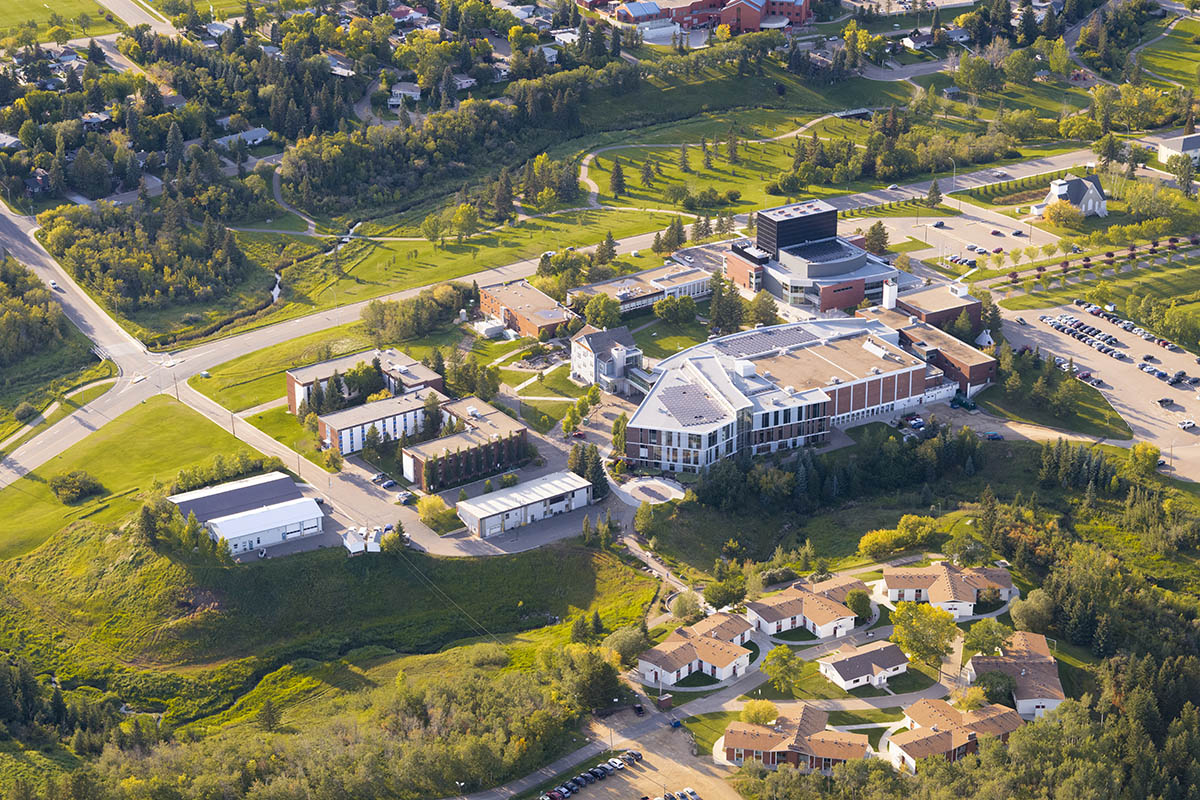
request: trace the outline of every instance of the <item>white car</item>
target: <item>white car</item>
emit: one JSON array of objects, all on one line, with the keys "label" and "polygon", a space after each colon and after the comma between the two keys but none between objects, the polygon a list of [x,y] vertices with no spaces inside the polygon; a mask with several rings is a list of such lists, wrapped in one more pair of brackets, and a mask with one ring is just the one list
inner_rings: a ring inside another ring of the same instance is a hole
[{"label": "white car", "polygon": [[606,763],[618,770],[621,770],[626,768],[625,762],[618,758],[613,758],[609,759]]},{"label": "white car", "polygon": [[60,291],[60,285],[53,279],[49,281],[49,286],[52,290],[56,291]]},{"label": "white car", "polygon": [[896,191],[900,189],[900,187],[896,184],[891,184],[886,188],[890,191]]},{"label": "white car", "polygon": [[694,259],[692,256],[688,255],[684,255],[683,257],[686,262],[690,264],[694,263]]},{"label": "white car", "polygon": [[1183,430],[1189,430],[1195,427],[1195,422],[1189,419],[1185,419],[1178,423],[1178,427]]}]

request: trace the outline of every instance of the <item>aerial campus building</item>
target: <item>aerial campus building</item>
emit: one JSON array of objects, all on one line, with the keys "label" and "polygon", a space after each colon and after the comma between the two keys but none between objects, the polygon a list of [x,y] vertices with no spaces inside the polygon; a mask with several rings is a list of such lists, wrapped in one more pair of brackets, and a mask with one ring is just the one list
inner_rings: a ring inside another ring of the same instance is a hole
[{"label": "aerial campus building", "polygon": [[234,555],[274,545],[300,537],[319,534],[323,531],[324,513],[316,501],[303,495],[294,480],[286,474],[276,471],[170,496],[168,500],[174,504],[185,518],[193,514],[215,540],[224,539]]},{"label": "aerial campus building", "polygon": [[884,282],[890,280],[904,283],[902,288],[919,285],[919,280],[897,269],[886,260],[870,253],[838,234],[837,209],[825,201],[811,200],[763,210],[756,213],[756,239],[736,241],[724,256],[724,272],[737,285],[751,292],[765,290],[790,306],[811,306],[821,311],[855,308],[866,299],[878,302],[882,299]]},{"label": "aerial campus building", "polygon": [[632,382],[644,381],[645,397],[628,422],[626,456],[635,466],[678,472],[696,472],[748,448],[755,455],[826,442],[831,427],[855,424],[882,414],[897,414],[929,403],[948,400],[961,388],[944,371],[902,347],[899,332],[877,320],[850,318],[789,323],[740,332],[698,344],[659,362],[647,379],[635,373]]}]

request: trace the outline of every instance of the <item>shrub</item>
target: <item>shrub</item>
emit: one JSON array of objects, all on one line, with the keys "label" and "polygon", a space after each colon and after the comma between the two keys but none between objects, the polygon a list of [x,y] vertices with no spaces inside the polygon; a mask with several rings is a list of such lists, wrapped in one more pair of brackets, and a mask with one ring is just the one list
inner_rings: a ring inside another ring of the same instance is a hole
[{"label": "shrub", "polygon": [[12,413],[15,419],[21,422],[26,422],[36,416],[38,413],[37,409],[27,402],[21,402]]},{"label": "shrub", "polygon": [[754,699],[756,700],[747,700],[741,712],[741,720],[749,724],[766,725],[778,719],[779,714],[777,706],[769,700]]},{"label": "shrub", "polygon": [[52,477],[49,482],[49,487],[59,500],[65,504],[76,503],[90,496],[99,494],[104,491],[103,486],[91,475],[83,471],[74,471],[67,473],[60,473]]},{"label": "shrub", "polygon": [[518,484],[519,482],[519,477],[514,473],[509,473],[501,476],[501,488],[509,488]]},{"label": "shrub", "polygon": [[444,532],[455,526],[456,516],[454,509],[448,507],[444,500],[438,495],[429,495],[418,499],[417,508],[421,521],[435,531]]}]

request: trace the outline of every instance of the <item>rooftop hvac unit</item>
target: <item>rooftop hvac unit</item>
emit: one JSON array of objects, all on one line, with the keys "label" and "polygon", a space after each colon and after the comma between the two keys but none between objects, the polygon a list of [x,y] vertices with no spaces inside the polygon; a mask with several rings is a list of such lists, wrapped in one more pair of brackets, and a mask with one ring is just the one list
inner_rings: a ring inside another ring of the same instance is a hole
[{"label": "rooftop hvac unit", "polygon": [[784,392],[789,395],[794,395],[795,391],[794,387],[790,385],[784,387]]},{"label": "rooftop hvac unit", "polygon": [[479,413],[477,407],[473,406],[469,406],[466,410],[468,415],[473,418],[478,417]]},{"label": "rooftop hvac unit", "polygon": [[837,376],[831,376],[829,380],[829,384],[838,384],[841,382],[841,378]]},{"label": "rooftop hvac unit", "polygon": [[871,369],[871,373],[874,374],[880,374],[881,372],[880,368],[876,367],[872,367]]}]

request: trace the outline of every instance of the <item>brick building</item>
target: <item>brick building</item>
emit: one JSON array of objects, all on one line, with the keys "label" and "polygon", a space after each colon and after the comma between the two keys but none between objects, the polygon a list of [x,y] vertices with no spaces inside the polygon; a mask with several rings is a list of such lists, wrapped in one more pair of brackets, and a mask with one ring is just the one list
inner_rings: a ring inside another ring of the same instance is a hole
[{"label": "brick building", "polygon": [[524,336],[538,338],[545,332],[554,335],[559,326],[575,316],[572,311],[522,280],[480,288],[480,312],[498,320],[508,328]]},{"label": "brick building", "polygon": [[404,478],[425,491],[436,491],[492,475],[518,464],[525,459],[527,451],[526,426],[475,396],[442,404],[443,424],[451,424],[460,430],[432,440],[404,447],[400,453]]},{"label": "brick building", "polygon": [[297,413],[300,403],[310,399],[315,386],[319,383],[323,391],[328,391],[329,381],[335,373],[344,376],[347,372],[364,364],[378,362],[385,387],[395,396],[423,388],[431,388],[439,391],[443,390],[443,379],[441,375],[404,353],[394,349],[381,350],[370,350],[336,358],[289,370],[285,373],[285,386],[289,409],[293,415]]}]

